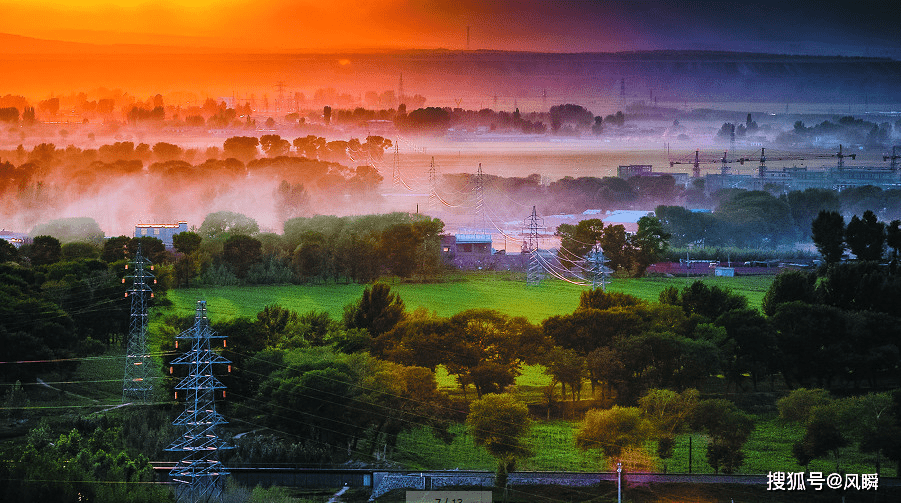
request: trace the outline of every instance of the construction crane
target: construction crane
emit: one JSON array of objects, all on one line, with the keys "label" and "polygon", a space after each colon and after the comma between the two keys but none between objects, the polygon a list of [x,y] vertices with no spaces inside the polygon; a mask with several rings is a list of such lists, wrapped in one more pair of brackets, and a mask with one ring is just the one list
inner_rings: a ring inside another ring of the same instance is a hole
[{"label": "construction crane", "polygon": [[750,157],[746,156],[729,158],[728,151],[724,151],[722,157],[702,157],[697,149],[693,160],[670,161],[670,167],[682,164],[691,164],[693,168],[692,177],[700,178],[700,168],[702,164],[719,164],[721,168],[721,174],[725,175],[730,173],[730,164],[738,164],[743,166],[746,162],[759,162],[758,176],[762,178],[766,175],[767,170],[766,163],[770,161],[795,161],[817,159],[838,158],[838,169],[844,169],[844,158],[856,159],[856,154],[845,154],[840,144],[838,152],[833,154],[819,154],[815,153],[797,154],[786,154],[780,153],[774,156],[767,156],[766,149],[762,147],[758,157]]}]

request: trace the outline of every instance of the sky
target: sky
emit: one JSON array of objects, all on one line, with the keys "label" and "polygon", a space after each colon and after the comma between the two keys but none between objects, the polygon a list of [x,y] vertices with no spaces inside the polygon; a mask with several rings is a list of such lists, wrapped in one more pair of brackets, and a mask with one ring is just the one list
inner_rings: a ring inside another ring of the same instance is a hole
[{"label": "sky", "polygon": [[762,0],[754,2],[721,1],[463,0],[0,0],[0,32],[39,38],[101,44],[139,43],[187,47],[282,52],[376,49],[465,49],[469,26],[469,48],[553,52],[604,52],[665,49],[688,49],[854,56],[886,56],[901,59],[901,37],[894,1],[793,2]]}]

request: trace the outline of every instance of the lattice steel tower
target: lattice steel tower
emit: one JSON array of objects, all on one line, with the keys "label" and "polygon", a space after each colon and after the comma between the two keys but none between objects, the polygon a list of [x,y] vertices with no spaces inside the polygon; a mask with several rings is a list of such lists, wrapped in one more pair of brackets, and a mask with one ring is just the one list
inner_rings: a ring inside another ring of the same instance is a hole
[{"label": "lattice steel tower", "polygon": [[535,286],[540,285],[542,267],[539,261],[538,252],[539,254],[539,230],[543,228],[543,219],[537,216],[536,208],[534,205],[532,212],[525,222],[528,229],[528,237],[523,243],[523,252],[528,253],[529,260],[527,274],[527,284]]},{"label": "lattice steel tower", "polygon": [[[151,262],[142,255],[142,250],[140,244],[133,260],[125,265],[127,271],[130,265],[133,272],[129,277],[133,280],[132,288],[126,291],[125,296],[131,298],[131,310],[129,336],[127,344],[123,384],[123,402],[130,400],[146,402],[152,398],[153,387],[152,382],[153,377],[152,360],[148,352],[147,343],[148,302],[153,296],[150,284],[156,282],[149,270],[153,269]],[[123,278],[123,284],[127,279]]]},{"label": "lattice steel tower", "polygon": [[398,145],[396,142],[394,146],[395,147],[393,155],[393,172],[392,176],[393,184],[395,187],[401,183],[400,179],[399,166],[399,154]]},{"label": "lattice steel tower", "polygon": [[484,205],[484,173],[482,169],[481,163],[479,163],[475,181],[476,183],[475,189],[476,195],[476,219],[477,221],[476,226],[481,225],[480,229],[487,229]]},{"label": "lattice steel tower", "polygon": [[603,251],[600,245],[596,243],[588,255],[588,262],[590,266],[590,270],[592,282],[592,288],[596,288],[600,285],[605,292],[608,279],[608,270],[605,264],[609,261],[604,256]]},{"label": "lattice steel tower", "polygon": [[167,451],[183,453],[183,457],[169,473],[175,484],[177,501],[196,502],[215,500],[220,497],[228,471],[218,460],[218,451],[231,448],[217,435],[218,425],[228,422],[216,411],[214,393],[226,388],[213,374],[213,364],[227,364],[231,362],[212,351],[210,341],[214,338],[225,339],[211,330],[206,313],[206,301],[198,301],[194,326],[175,337],[191,341],[191,350],[170,363],[189,365],[189,374],[176,387],[176,399],[180,391],[184,392],[187,398],[185,410],[172,424],[185,427],[183,435],[167,447]]},{"label": "lattice steel tower", "polygon": [[434,161],[434,157],[432,157],[428,174],[430,190],[429,194],[428,207],[430,216],[434,217],[437,207],[437,173]]}]

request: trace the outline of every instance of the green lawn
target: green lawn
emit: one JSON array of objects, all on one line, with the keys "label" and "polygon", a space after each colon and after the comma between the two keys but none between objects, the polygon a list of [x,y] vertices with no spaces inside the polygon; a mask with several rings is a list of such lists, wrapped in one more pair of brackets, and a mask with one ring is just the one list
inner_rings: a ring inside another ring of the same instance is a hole
[{"label": "green lawn", "polygon": [[[409,311],[422,307],[445,317],[473,308],[492,308],[512,316],[524,316],[535,324],[553,315],[570,313],[577,307],[580,293],[587,288],[557,280],[544,280],[537,288],[526,285],[522,274],[500,273],[465,273],[454,277],[452,281],[428,284],[396,283],[391,286],[403,299]],[[252,317],[266,305],[278,304],[301,313],[313,310],[326,311],[339,320],[345,305],[359,298],[365,286],[356,284],[292,285],[192,288],[170,290],[167,295],[174,303],[173,307],[160,310],[164,314],[192,315],[197,300],[207,300],[209,317],[214,321],[238,317]],[[625,292],[649,301],[656,301],[660,292],[668,286],[684,287],[698,278],[672,278],[614,279],[608,287],[611,291]],[[702,278],[706,283],[728,288],[747,297],[751,307],[759,307],[762,299],[772,280],[772,276],[765,277]]]}]

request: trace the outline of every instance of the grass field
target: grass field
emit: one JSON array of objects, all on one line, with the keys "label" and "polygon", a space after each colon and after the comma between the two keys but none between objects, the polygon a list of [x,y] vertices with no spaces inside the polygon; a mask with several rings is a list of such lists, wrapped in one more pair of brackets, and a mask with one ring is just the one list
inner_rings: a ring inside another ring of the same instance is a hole
[{"label": "grass field", "polygon": [[[425,428],[401,434],[399,438],[395,460],[412,469],[461,469],[494,470],[496,463],[483,448],[477,447],[463,425],[457,425],[451,430],[457,435],[451,444],[445,444]],[[534,455],[517,463],[518,471],[603,471],[608,469],[602,454],[595,450],[581,451],[576,447],[573,439],[578,426],[577,422],[557,420],[549,422],[534,421],[526,443],[532,448]],[[745,461],[738,473],[757,474],[773,471],[804,471],[791,454],[792,444],[801,439],[804,433],[803,427],[797,424],[786,424],[773,415],[755,416],[756,428],[744,447]],[[840,469],[849,473],[875,473],[875,459],[872,454],[862,454],[853,447],[842,449],[839,461]],[[688,473],[689,435],[685,434],[678,436],[673,456],[666,462],[666,471],[670,473]],[[714,471],[706,461],[706,435],[695,433],[692,437],[692,473],[710,474]],[[831,457],[812,461],[808,470],[828,473],[836,472],[836,462]],[[894,476],[896,471],[892,463],[882,462],[881,476]],[[651,469],[662,472],[664,468],[662,461],[651,456],[653,463]],[[652,441],[645,445],[645,452],[653,454],[656,450],[656,443]]]},{"label": "grass field", "polygon": [[[397,283],[391,285],[404,301],[409,312],[421,306],[444,317],[472,308],[491,308],[512,316],[524,316],[535,324],[553,315],[571,313],[578,305],[580,293],[587,288],[557,280],[544,280],[537,288],[526,285],[523,275],[507,273],[463,273],[446,282],[425,284]],[[209,317],[214,321],[238,317],[254,317],[265,305],[276,304],[303,313],[313,310],[329,312],[333,318],[340,319],[345,305],[358,299],[366,285],[356,284],[292,285],[194,288],[171,290],[167,294],[174,306],[160,310],[161,314],[192,315],[197,300],[207,300]],[[608,286],[610,291],[624,292],[649,301],[656,301],[661,291],[668,286],[683,287],[699,278],[678,278],[614,279]],[[759,307],[765,293],[772,281],[772,276],[730,278],[718,277],[700,277],[707,284],[725,287],[747,297],[751,307]]]}]

